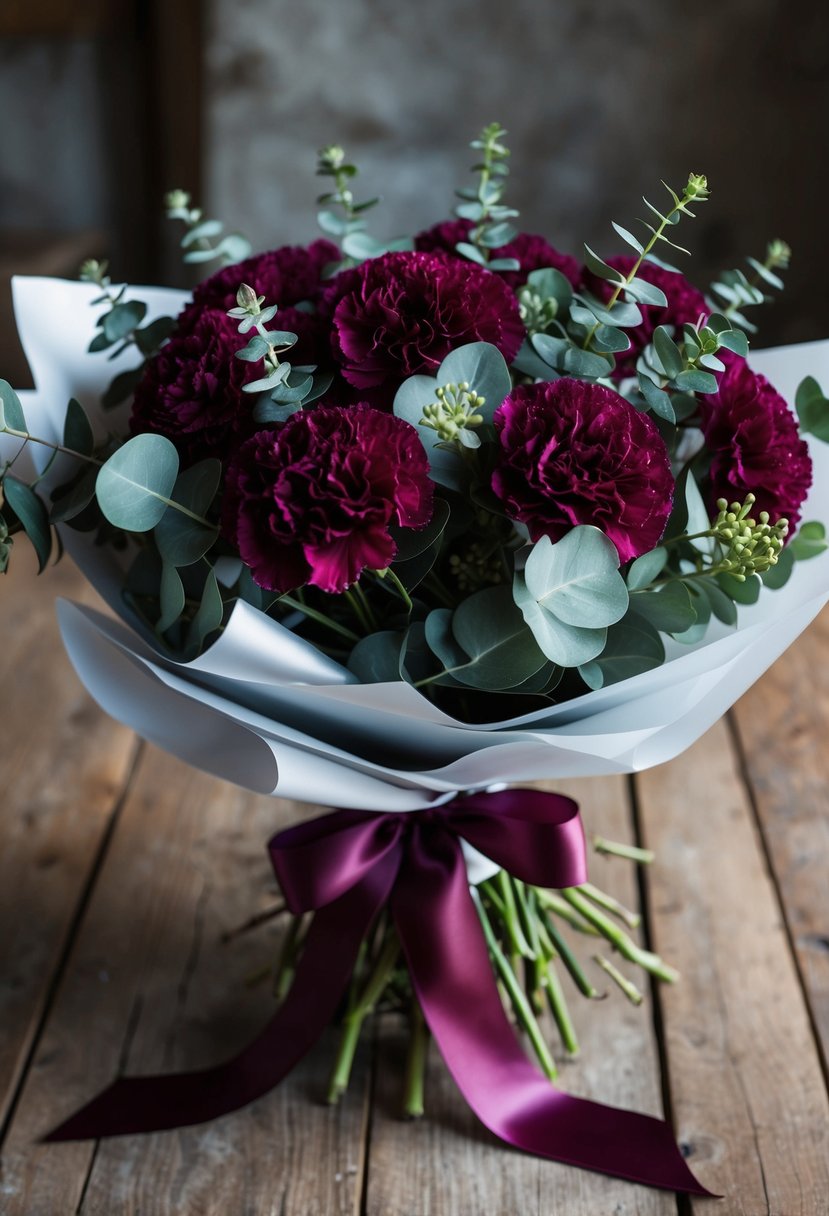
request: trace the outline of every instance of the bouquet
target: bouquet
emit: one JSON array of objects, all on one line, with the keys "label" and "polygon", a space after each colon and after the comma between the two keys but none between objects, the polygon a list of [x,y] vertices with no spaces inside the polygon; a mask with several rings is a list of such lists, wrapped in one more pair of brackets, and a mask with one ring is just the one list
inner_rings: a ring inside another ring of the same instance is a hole
[{"label": "bouquet", "polygon": [[[1,567],[24,532],[44,565],[65,546],[120,620],[69,603],[58,606],[64,641],[82,680],[106,710],[193,764],[249,787],[342,809],[275,837],[270,852],[294,918],[277,974],[281,1006],[269,1030],[241,1056],[206,1074],[122,1080],[55,1132],[56,1139],[173,1126],[229,1111],[275,1084],[337,1013],[344,1028],[329,1097],[342,1093],[364,1016],[379,1000],[406,1010],[412,1024],[405,1109],[422,1113],[421,1069],[427,1025],[475,1112],[507,1141],[531,1151],[659,1185],[700,1191],[660,1122],[564,1096],[551,1085],[556,1066],[536,1016],[549,1003],[566,1053],[578,1050],[563,981],[592,996],[600,975],[637,1000],[636,984],[603,954],[592,974],[567,934],[585,932],[665,981],[677,974],[628,935],[636,919],[586,880],[584,839],[575,803],[552,795],[503,789],[514,780],[633,771],[672,757],[698,737],[788,645],[829,597],[825,538],[821,480],[829,407],[796,350],[765,355],[797,412],[748,357],[749,312],[780,288],[790,252],[781,241],[701,294],[675,268],[677,226],[709,199],[706,178],[695,174],[642,221],[639,235],[613,224],[628,253],[604,260],[586,246],[583,263],[513,226],[503,129],[492,124],[476,141],[475,185],[461,190],[456,216],[414,237],[381,244],[366,229],[375,200],[356,201],[353,167],[338,146],[321,150],[317,171],[331,181],[318,217],[327,239],[257,255],[177,190],[166,201],[190,263],[225,262],[189,295],[112,285],[105,264],[86,262],[80,283],[16,280],[17,321],[38,389],[20,396],[2,381]],[[543,1072],[530,1065],[507,1023],[505,1009],[524,1032]],[[640,851],[599,840],[597,847],[645,861]]]}]

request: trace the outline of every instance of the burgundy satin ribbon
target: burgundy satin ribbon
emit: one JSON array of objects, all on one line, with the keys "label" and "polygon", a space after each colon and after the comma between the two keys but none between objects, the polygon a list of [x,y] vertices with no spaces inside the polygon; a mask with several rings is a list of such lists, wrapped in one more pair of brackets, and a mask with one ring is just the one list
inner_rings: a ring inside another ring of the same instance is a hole
[{"label": "burgundy satin ribbon", "polygon": [[460,837],[518,878],[534,885],[557,888],[578,885],[586,880],[584,837],[576,803],[561,796],[528,789],[470,795],[430,810],[408,814],[339,811],[281,832],[269,843],[270,857],[289,906],[294,913],[316,911],[289,995],[262,1034],[232,1060],[202,1072],[120,1079],[45,1138],[52,1142],[169,1129],[210,1120],[251,1102],[273,1088],[311,1048],[333,1017],[351,976],[360,946],[379,911],[388,903],[426,1021],[459,1088],[479,1119],[502,1140],[531,1153],[657,1187],[709,1196],[683,1160],[666,1123],[649,1116],[605,1106],[558,1091],[526,1057],[503,1010],[476,909],[470,895]]}]

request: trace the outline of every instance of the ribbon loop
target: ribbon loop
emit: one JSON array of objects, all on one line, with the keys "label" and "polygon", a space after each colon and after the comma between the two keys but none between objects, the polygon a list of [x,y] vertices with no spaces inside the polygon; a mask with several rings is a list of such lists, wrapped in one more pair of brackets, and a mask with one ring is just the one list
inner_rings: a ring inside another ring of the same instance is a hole
[{"label": "ribbon loop", "polygon": [[576,804],[567,798],[530,789],[474,794],[426,811],[407,814],[340,811],[278,833],[269,844],[271,859],[289,906],[297,912],[317,909],[288,997],[262,1034],[231,1061],[203,1072],[119,1080],[46,1138],[51,1141],[89,1138],[183,1126],[225,1114],[268,1092],[308,1052],[332,1018],[352,974],[361,943],[384,905],[389,907],[427,1023],[458,1086],[481,1121],[506,1142],[525,1151],[654,1186],[708,1195],[689,1171],[665,1122],[573,1097],[554,1088],[524,1054],[502,1009],[478,915],[471,897],[459,836],[523,880],[539,886],[573,886],[586,880],[584,836]]}]

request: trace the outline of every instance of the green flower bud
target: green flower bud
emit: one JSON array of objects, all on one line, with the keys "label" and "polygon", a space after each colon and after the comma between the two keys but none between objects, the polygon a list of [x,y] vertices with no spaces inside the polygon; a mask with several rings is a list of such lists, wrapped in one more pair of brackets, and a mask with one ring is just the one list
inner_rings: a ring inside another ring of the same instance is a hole
[{"label": "green flower bud", "polygon": [[700,175],[691,173],[688,178],[688,182],[685,189],[685,195],[688,200],[694,199],[703,200],[708,199],[709,193],[707,179],[704,175]]},{"label": "green flower bud", "polygon": [[190,196],[188,192],[180,189],[174,189],[167,193],[164,198],[164,205],[168,211],[181,211],[187,209],[190,203]]},{"label": "green flower bud", "polygon": [[340,145],[328,145],[318,150],[318,171],[325,172],[337,171],[345,161],[345,151]]}]

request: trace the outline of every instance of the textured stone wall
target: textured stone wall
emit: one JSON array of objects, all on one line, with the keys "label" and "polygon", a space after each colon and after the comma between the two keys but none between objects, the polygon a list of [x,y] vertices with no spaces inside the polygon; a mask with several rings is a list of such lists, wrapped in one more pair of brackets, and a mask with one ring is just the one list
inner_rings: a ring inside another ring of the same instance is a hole
[{"label": "textured stone wall", "polygon": [[626,224],[642,212],[641,193],[660,202],[660,178],[681,184],[690,170],[707,173],[714,196],[682,234],[695,253],[694,275],[703,286],[717,267],[737,264],[744,253],[762,253],[767,237],[780,235],[796,247],[787,302],[769,315],[762,332],[769,341],[829,336],[829,307],[823,285],[827,255],[824,159],[829,108],[829,9],[815,0],[720,0],[719,4],[676,5],[660,0],[313,0],[212,0],[208,65],[208,206],[250,235],[259,247],[313,236],[314,152],[321,143],[340,141],[360,164],[365,194],[381,186],[386,202],[375,223],[378,236],[416,229],[448,214],[455,185],[463,184],[470,159],[465,144],[480,126],[495,118],[509,128],[513,157],[510,197],[523,213],[521,223],[577,253],[584,239],[606,253],[617,247],[609,219]]}]

